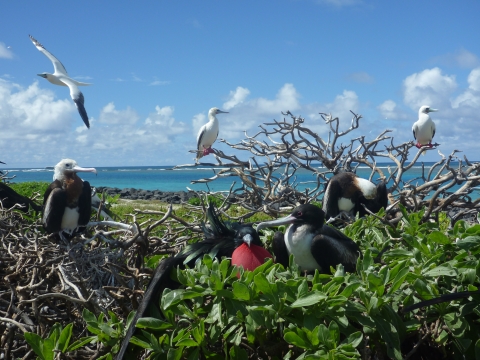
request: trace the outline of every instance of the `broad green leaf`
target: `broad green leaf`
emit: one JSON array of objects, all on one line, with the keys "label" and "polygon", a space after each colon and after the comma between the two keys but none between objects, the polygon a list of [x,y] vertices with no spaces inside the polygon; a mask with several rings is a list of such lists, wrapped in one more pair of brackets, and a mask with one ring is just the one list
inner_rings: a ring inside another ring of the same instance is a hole
[{"label": "broad green leaf", "polygon": [[457,271],[452,268],[448,266],[442,266],[442,265],[434,268],[423,273],[424,276],[428,277],[447,276],[457,276]]},{"label": "broad green leaf", "polygon": [[319,301],[327,299],[326,295],[316,291],[310,293],[306,296],[295,301],[290,305],[293,308],[304,307],[313,305],[319,302]]},{"label": "broad green leaf", "polygon": [[284,335],[284,338],[286,342],[301,348],[307,349],[308,347],[305,341],[299,336],[294,332],[290,331],[286,331]]},{"label": "broad green leaf", "polygon": [[139,328],[157,330],[162,330],[167,329],[172,327],[173,326],[169,323],[156,318],[149,317],[139,318],[136,324],[136,327]]},{"label": "broad green leaf", "polygon": [[165,291],[162,298],[161,302],[162,306],[162,309],[167,309],[171,306],[181,301],[182,299],[182,293],[185,291],[182,289],[176,289],[178,290],[173,290],[167,293]]},{"label": "broad green leaf", "polygon": [[62,331],[55,347],[63,353],[65,353],[68,347],[72,333],[73,323],[69,323]]},{"label": "broad green leaf", "polygon": [[237,281],[236,280],[233,284],[233,291],[234,297],[240,300],[250,301],[250,292],[248,288],[244,283]]},{"label": "broad green leaf", "polygon": [[480,236],[474,235],[476,236],[468,236],[462,239],[459,239],[456,243],[457,246],[462,249],[467,250],[480,245]]},{"label": "broad green leaf", "polygon": [[82,347],[87,344],[88,344],[97,339],[97,337],[95,336],[90,336],[86,337],[82,337],[81,339],[77,340],[69,346],[67,352],[74,351],[81,347]]},{"label": "broad green leaf", "polygon": [[449,237],[448,237],[443,233],[439,231],[433,231],[428,235],[427,239],[436,243],[445,245],[449,244],[453,243],[452,242]]},{"label": "broad green leaf", "polygon": [[[46,360],[47,358],[43,352],[43,339],[38,335],[34,333],[28,332],[24,332],[24,337],[27,342],[38,357],[42,360]],[[51,358],[52,360],[53,358],[53,352]]]}]

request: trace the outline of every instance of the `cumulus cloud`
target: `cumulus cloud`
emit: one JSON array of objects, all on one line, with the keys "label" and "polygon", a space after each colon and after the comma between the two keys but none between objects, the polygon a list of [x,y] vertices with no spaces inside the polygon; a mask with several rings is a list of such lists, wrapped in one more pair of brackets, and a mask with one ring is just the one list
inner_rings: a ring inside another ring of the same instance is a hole
[{"label": "cumulus cloud", "polygon": [[247,98],[250,93],[251,92],[247,89],[239,86],[234,91],[230,91],[229,98],[223,105],[224,110],[229,110],[236,106],[237,105],[242,103]]},{"label": "cumulus cloud", "polygon": [[437,104],[442,104],[449,103],[451,94],[456,90],[457,86],[456,80],[454,75],[444,75],[440,68],[436,67],[431,69],[427,69],[409,76],[403,81],[404,97],[404,102],[410,107],[415,110],[417,110],[423,105],[429,105],[433,107],[437,107]]},{"label": "cumulus cloud", "polygon": [[0,42],[0,58],[11,59],[13,58],[13,52],[2,42]]},{"label": "cumulus cloud", "polygon": [[480,67],[471,71],[469,75],[467,80],[469,84],[469,87],[452,101],[452,108],[469,108],[474,109],[478,112],[480,109]]},{"label": "cumulus cloud", "polygon": [[102,109],[100,114],[99,121],[100,123],[112,125],[115,124],[134,124],[140,119],[137,113],[128,106],[127,109],[120,111],[115,109],[115,106],[113,102],[110,102]]},{"label": "cumulus cloud", "polygon": [[398,108],[397,104],[392,100],[387,100],[380,104],[377,108],[377,109],[385,119],[390,119],[394,120],[399,119],[404,119],[408,117],[408,115],[404,112]]}]

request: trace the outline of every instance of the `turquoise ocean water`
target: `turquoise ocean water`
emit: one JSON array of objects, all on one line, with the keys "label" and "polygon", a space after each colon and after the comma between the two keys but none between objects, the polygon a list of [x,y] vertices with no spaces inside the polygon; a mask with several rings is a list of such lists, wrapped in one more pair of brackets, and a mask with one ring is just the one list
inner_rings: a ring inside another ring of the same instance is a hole
[{"label": "turquoise ocean water", "polygon": [[[187,190],[187,187],[196,190],[208,190],[207,185],[203,184],[190,184],[191,180],[213,177],[220,168],[204,168],[200,167],[176,169],[172,170],[172,166],[144,166],[142,167],[97,167],[97,175],[90,173],[83,173],[79,175],[93,186],[103,186],[121,188],[132,188],[149,190],[176,191]],[[9,172],[9,176],[15,176],[10,182],[44,181],[51,183],[54,169],[38,168],[8,168],[8,165],[2,165],[0,170]],[[229,189],[234,181],[236,181],[234,189],[240,187],[241,183],[239,177],[226,177],[210,182],[208,186],[211,191],[225,191]],[[310,171],[301,169],[296,172],[296,179],[300,184],[297,189],[314,188],[315,178]],[[422,184],[424,180],[416,178],[421,177],[421,163],[405,173],[403,177],[403,181],[415,179],[414,183]],[[371,171],[365,167],[358,167],[357,175],[368,178]],[[379,167],[388,175],[387,168],[389,164],[380,164]],[[425,177],[428,173],[428,168],[434,163],[425,163]],[[478,188],[473,195],[475,199],[480,196],[480,191]],[[319,170],[324,171],[319,164]]]}]

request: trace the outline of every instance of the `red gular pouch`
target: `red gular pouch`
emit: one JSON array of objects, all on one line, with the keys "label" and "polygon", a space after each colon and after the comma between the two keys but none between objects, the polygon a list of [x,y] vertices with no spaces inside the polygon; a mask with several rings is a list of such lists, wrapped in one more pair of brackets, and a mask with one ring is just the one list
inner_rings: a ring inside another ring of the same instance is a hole
[{"label": "red gular pouch", "polygon": [[[260,246],[252,244],[243,243],[243,244],[236,248],[232,255],[232,259],[231,261],[232,265],[240,266],[247,270],[252,271],[264,263],[266,258],[273,258],[271,254],[267,250]],[[237,277],[241,277],[239,273],[237,273]]]}]

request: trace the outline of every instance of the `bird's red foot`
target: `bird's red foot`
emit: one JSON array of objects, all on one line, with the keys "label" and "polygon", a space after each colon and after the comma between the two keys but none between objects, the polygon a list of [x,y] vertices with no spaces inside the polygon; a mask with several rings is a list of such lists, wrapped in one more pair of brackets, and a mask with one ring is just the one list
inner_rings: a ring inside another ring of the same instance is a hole
[{"label": "bird's red foot", "polygon": [[203,153],[204,156],[206,156],[214,152],[212,148],[210,147],[208,148],[204,148]]},{"label": "bird's red foot", "polygon": [[427,147],[432,148],[433,146],[434,145],[430,143],[428,144],[423,145],[419,143],[418,142],[415,146],[420,149],[420,148],[424,146],[429,146]]}]

